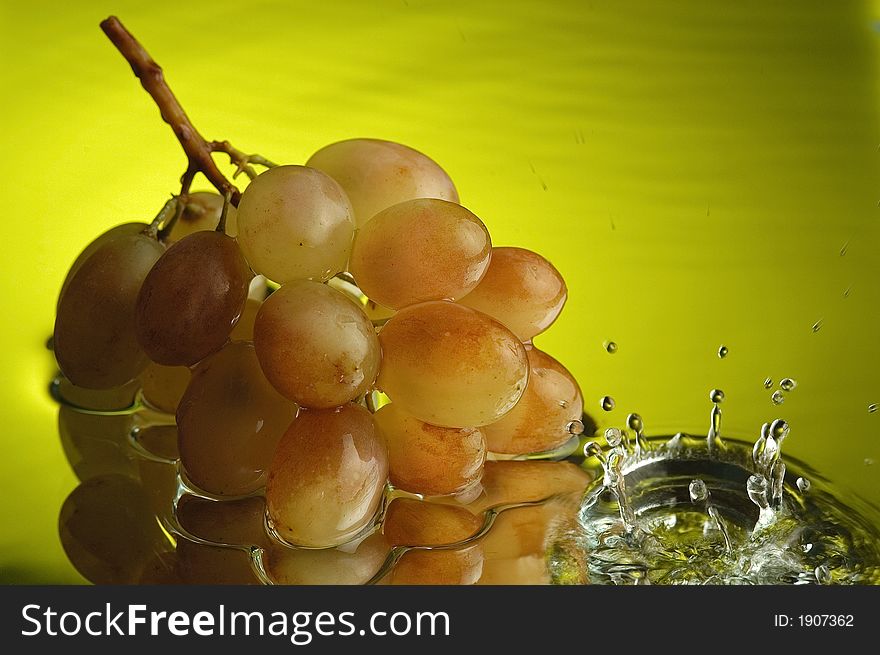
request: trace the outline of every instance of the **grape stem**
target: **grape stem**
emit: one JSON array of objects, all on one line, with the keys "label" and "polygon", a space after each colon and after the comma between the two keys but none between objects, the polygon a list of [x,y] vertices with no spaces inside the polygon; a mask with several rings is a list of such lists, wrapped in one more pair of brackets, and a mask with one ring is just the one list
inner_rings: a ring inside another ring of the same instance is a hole
[{"label": "grape stem", "polygon": [[225,152],[238,168],[237,174],[243,171],[250,177],[256,175],[249,163],[267,166],[273,165],[259,155],[246,155],[234,148],[226,141],[206,141],[194,127],[165,80],[162,69],[134,37],[114,15],[100,23],[102,30],[130,65],[135,75],[158,106],[163,120],[171,126],[188,159],[188,167],[181,180],[182,186],[187,192],[195,173],[201,172],[222,195],[227,196],[234,206],[238,206],[240,191],[222,174],[212,157],[213,152]]}]

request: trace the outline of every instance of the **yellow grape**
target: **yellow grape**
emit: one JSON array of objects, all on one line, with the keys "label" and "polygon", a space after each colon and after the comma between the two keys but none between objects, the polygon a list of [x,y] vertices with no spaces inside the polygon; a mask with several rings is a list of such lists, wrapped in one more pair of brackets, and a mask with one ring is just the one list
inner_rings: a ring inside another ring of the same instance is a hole
[{"label": "yellow grape", "polygon": [[[216,229],[221,215],[224,202],[224,197],[214,192],[200,191],[189,194],[181,216],[174,224],[166,239],[170,243],[180,240],[192,233],[199,231],[212,231]],[[235,207],[230,205],[227,211],[225,233],[234,238],[237,234],[237,211]]]},{"label": "yellow grape", "polygon": [[367,537],[355,545],[346,545],[341,547],[325,549],[297,549],[278,544],[274,545],[265,551],[263,555],[264,566],[269,576],[275,584],[290,585],[361,585],[369,582],[379,570],[389,554],[390,548],[383,535],[378,532]]},{"label": "yellow grape", "polygon": [[532,347],[527,349],[530,371],[530,376],[523,396],[514,408],[498,421],[483,427],[489,450],[493,452],[512,454],[536,453],[555,449],[571,439],[570,423],[581,419],[583,412],[583,398],[576,380],[559,362],[536,348]]},{"label": "yellow grape", "polygon": [[135,308],[141,286],[149,271],[165,249],[156,239],[141,233],[118,236],[104,243],[85,260],[70,280],[59,301],[54,334],[55,355],[63,373],[77,386],[98,389],[116,387],[125,384],[140,374],[149,361],[136,337]]},{"label": "yellow grape", "polygon": [[153,408],[163,412],[173,414],[176,410],[190,380],[191,376],[190,370],[184,366],[166,366],[152,362],[147,367],[141,377],[142,381],[142,394],[145,402]]},{"label": "yellow grape", "polygon": [[61,509],[59,520],[59,529],[61,543],[70,561],[83,576],[95,584],[130,584],[137,581],[144,565],[156,554],[171,550],[171,545],[150,509],[148,498],[136,480],[122,475],[109,475],[92,478],[80,484],[66,499]]},{"label": "yellow grape", "polygon": [[324,284],[301,280],[285,284],[262,303],[254,327],[254,345],[266,377],[281,394],[304,407],[315,408],[329,408],[341,405],[365,393],[373,384],[379,368],[380,352],[375,330],[359,306],[342,293]]},{"label": "yellow grape", "polygon": [[344,269],[349,257],[354,230],[354,222],[351,206],[345,192],[332,178],[318,170],[302,166],[287,165],[268,169],[252,181],[242,195],[238,210],[238,241],[248,261],[255,271],[279,283],[302,279],[326,280]]},{"label": "yellow grape", "polygon": [[232,342],[193,369],[193,375],[176,413],[181,461],[189,479],[200,488],[217,495],[245,495],[264,485],[267,470],[277,443],[297,412],[296,406],[278,394],[263,376],[252,343]]},{"label": "yellow grape", "polygon": [[384,445],[377,434],[370,413],[361,406],[347,405],[335,410],[310,410],[301,412],[278,444],[270,469],[266,490],[268,513],[275,529],[282,538],[293,544],[314,547],[327,547],[341,544],[352,538],[372,521],[382,501],[388,471],[387,456]]},{"label": "yellow grape", "polygon": [[588,473],[573,463],[533,460],[529,461],[486,461],[481,482],[484,492],[481,497],[468,506],[472,511],[481,511],[489,507],[505,504],[539,501],[558,494],[581,493],[592,479]]},{"label": "yellow grape", "polygon": [[88,258],[96,251],[108,242],[112,241],[121,236],[132,235],[136,235],[141,233],[148,228],[148,224],[141,222],[132,222],[118,225],[103,233],[90,243],[77,257],[68,272],[62,285],[57,304],[60,306],[60,300],[65,294],[67,288],[73,278]]},{"label": "yellow grape", "polygon": [[359,287],[370,299],[389,308],[396,309],[431,300],[456,300],[473,291],[487,270],[492,249],[489,233],[480,219],[462,206],[442,200],[425,198],[406,201],[383,210],[360,228],[354,242],[349,268]]},{"label": "yellow grape", "polygon": [[78,478],[83,481],[99,476],[110,474],[119,474],[136,477],[136,465],[134,461],[134,454],[128,444],[129,435],[133,425],[132,415],[103,416],[83,413],[63,405],[59,408],[58,427],[63,449],[70,464]]},{"label": "yellow grape", "polygon": [[560,314],[567,298],[567,287],[562,277],[552,264],[540,255],[526,249],[511,247],[494,247],[492,251],[491,260],[485,275],[475,289],[460,299],[461,303],[494,317],[506,326],[523,341],[528,341],[548,328]]},{"label": "yellow grape", "polygon": [[401,144],[377,139],[356,138],[335,143],[318,150],[308,161],[306,165],[323,171],[335,179],[347,193],[351,201],[358,226],[362,226],[377,213],[397,203],[416,198],[437,198],[458,203],[458,194],[449,176],[432,160],[424,154]]},{"label": "yellow grape", "polygon": [[375,423],[387,446],[389,459],[389,475],[391,483],[398,488],[425,495],[446,495],[458,493],[480,480],[486,455],[486,444],[482,432],[475,428],[447,428],[430,425],[407,414],[393,403],[381,407],[374,416]]},{"label": "yellow grape", "polygon": [[192,365],[221,348],[226,342],[244,307],[252,274],[234,239],[214,231],[201,231],[192,234],[172,245],[156,263],[145,279],[137,300],[136,316],[138,340],[152,361],[165,365]]},{"label": "yellow grape", "polygon": [[399,311],[380,329],[379,338],[382,349],[382,365],[376,385],[405,411],[430,424],[448,427],[485,425],[496,421],[513,408],[523,394],[528,378],[528,362],[524,346],[513,334],[498,322],[481,313],[454,303],[435,301],[409,307]]},{"label": "yellow grape", "polygon": [[253,341],[254,326],[257,314],[261,306],[263,301],[253,298],[248,298],[243,309],[240,317],[233,329],[230,335],[230,340],[245,341]]}]

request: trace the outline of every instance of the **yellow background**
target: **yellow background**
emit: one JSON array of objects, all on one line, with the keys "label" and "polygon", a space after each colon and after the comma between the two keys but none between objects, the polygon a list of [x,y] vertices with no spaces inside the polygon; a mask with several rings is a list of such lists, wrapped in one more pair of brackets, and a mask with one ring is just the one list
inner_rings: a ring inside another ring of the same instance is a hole
[{"label": "yellow background", "polygon": [[[116,12],[163,66],[174,90],[201,132],[285,163],[300,163],[326,143],[361,135],[397,140],[428,153],[452,174],[464,203],[487,222],[496,244],[524,245],[549,257],[567,278],[571,297],[560,321],[537,343],[568,365],[581,382],[588,407],[602,424],[621,423],[629,410],[642,413],[649,433],[707,429],[711,387],[725,390],[723,433],[752,437],[762,422],[783,415],[793,427],[786,452],[803,457],[842,486],[878,500],[880,464],[866,467],[865,458],[880,459],[877,439],[880,413],[868,414],[867,405],[880,401],[878,322],[880,259],[876,11],[864,2],[815,0],[718,2],[633,0],[478,2],[452,0],[132,2],[1,2],[0,7],[0,176],[3,192],[0,388],[0,582],[75,582],[81,580],[66,561],[57,539],[57,510],[75,483],[59,445],[55,407],[45,391],[54,368],[44,343],[52,328],[56,291],[76,253],[97,234],[118,222],[150,219],[175,187],[185,164],[180,148],[126,65],[98,29],[98,21]],[[789,376],[799,382],[782,407],[773,407],[762,381]],[[604,393],[614,396],[618,409],[605,415],[597,405]],[[615,356],[602,349],[607,338],[620,344]],[[724,361],[715,355],[722,343],[730,349]]]}]

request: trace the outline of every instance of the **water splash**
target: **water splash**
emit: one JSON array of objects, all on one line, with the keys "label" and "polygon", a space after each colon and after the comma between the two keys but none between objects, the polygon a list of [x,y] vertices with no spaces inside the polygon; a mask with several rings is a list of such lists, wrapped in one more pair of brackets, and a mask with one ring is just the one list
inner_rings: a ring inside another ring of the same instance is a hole
[{"label": "water splash", "polygon": [[612,411],[615,407],[615,403],[614,399],[610,396],[605,395],[600,401],[600,405],[603,410],[607,412]]}]

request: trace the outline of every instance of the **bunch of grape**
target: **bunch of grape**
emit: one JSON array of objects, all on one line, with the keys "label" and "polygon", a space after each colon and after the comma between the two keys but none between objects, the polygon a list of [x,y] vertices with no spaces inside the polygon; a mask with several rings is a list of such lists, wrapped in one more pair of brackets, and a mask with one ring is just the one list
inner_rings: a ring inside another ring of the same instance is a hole
[{"label": "bunch of grape", "polygon": [[484,223],[461,204],[450,177],[429,157],[395,142],[355,138],[324,147],[302,165],[272,166],[249,183],[236,208],[220,195],[194,192],[171,207],[172,221],[123,224],[98,237],[76,260],[61,289],[54,335],[55,356],[64,375],[60,424],[66,452],[83,483],[70,495],[61,512],[61,541],[78,570],[94,582],[131,582],[418,583],[533,582],[546,580],[543,554],[548,526],[571,506],[560,497],[583,490],[588,475],[570,462],[516,460],[518,455],[557,454],[583,430],[583,399],[577,383],[563,365],[531,344],[560,314],[568,292],[560,274],[544,257],[522,248],[494,247]]}]

